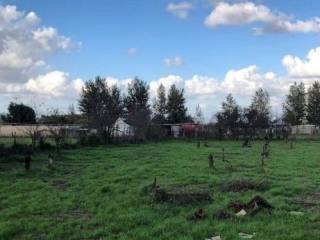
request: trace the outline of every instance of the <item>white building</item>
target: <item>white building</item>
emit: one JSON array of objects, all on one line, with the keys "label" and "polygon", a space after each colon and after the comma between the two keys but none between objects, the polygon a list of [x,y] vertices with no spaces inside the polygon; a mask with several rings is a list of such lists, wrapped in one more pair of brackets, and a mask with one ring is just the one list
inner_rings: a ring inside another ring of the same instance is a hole
[{"label": "white building", "polygon": [[126,121],[122,118],[118,118],[114,125],[112,132],[113,136],[116,137],[126,137],[133,136],[134,134],[134,128],[132,126],[125,122]]}]

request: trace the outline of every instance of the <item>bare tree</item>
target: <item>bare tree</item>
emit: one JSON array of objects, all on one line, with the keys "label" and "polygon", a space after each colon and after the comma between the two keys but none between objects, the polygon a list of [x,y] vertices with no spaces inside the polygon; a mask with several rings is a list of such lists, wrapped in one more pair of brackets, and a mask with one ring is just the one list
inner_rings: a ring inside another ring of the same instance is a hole
[{"label": "bare tree", "polygon": [[[52,124],[54,125],[49,124],[48,127],[48,129],[50,136],[53,139],[55,146],[56,153],[59,158],[61,157],[61,150],[62,146],[66,139],[67,135],[66,129],[62,123],[56,122],[58,123]],[[54,119],[58,119],[59,115],[60,117],[59,110],[57,109],[53,109],[50,114],[50,116]]]},{"label": "bare tree", "polygon": [[41,136],[41,131],[40,127],[38,123],[33,124],[27,125],[26,124],[24,131],[25,135],[29,137],[31,140],[32,151],[33,150],[35,150],[37,143]]}]

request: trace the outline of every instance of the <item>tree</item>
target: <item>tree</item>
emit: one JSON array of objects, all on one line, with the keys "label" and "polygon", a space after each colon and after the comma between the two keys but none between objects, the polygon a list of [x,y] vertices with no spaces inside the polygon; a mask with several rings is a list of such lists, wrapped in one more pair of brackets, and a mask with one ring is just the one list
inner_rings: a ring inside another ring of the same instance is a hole
[{"label": "tree", "polygon": [[237,132],[236,130],[240,121],[240,109],[232,95],[233,94],[229,94],[226,98],[226,102],[222,102],[222,111],[218,112],[216,116],[218,125],[223,128],[227,131],[231,131],[231,132],[235,137]]},{"label": "tree", "polygon": [[203,124],[205,120],[204,121],[204,116],[201,108],[199,104],[196,106],[196,109],[195,114],[194,121],[199,124]]},{"label": "tree", "polygon": [[252,102],[249,108],[246,112],[246,114],[247,120],[250,126],[256,128],[264,128],[268,127],[270,120],[270,114],[271,116],[270,110],[271,108],[269,95],[267,91],[262,89],[263,88],[259,88],[255,93],[255,94],[252,99]]},{"label": "tree", "polygon": [[320,126],[320,82],[318,81],[317,81],[313,83],[313,85],[309,88],[308,92],[308,96],[307,111],[307,118],[310,123],[316,125]]},{"label": "tree", "polygon": [[[53,125],[50,125],[49,123],[48,127],[47,125],[49,133],[52,138],[54,142],[57,156],[57,158],[61,159],[61,150],[62,146],[65,142],[67,135],[66,129],[63,122],[58,122]],[[52,118],[53,119],[58,119],[61,114],[60,114],[58,109],[53,109],[49,114]]]},{"label": "tree", "polygon": [[112,132],[112,128],[117,119],[122,115],[123,111],[123,102],[120,93],[120,89],[116,86],[109,87],[104,79],[98,76],[94,81],[91,80],[85,83],[85,86],[83,87],[79,102],[79,108],[81,112],[85,115],[89,124],[98,131],[98,134],[106,140],[110,140]]},{"label": "tree", "polygon": [[294,85],[290,86],[289,94],[286,96],[286,100],[283,106],[284,112],[284,120],[292,125],[297,125],[302,124],[304,119],[306,115],[305,113],[306,107],[306,97],[305,86],[302,82],[298,85],[295,81]]},{"label": "tree", "polygon": [[36,115],[34,110],[30,107],[21,103],[22,104],[19,104],[11,102],[8,107],[8,114],[6,115],[2,115],[1,117],[4,122],[13,123],[25,123],[32,124],[36,122]]},{"label": "tree", "polygon": [[154,105],[154,110],[155,114],[153,120],[154,122],[159,123],[164,123],[166,120],[166,112],[167,114],[166,105],[167,102],[165,89],[162,83],[160,85],[157,90],[157,98]]},{"label": "tree", "polygon": [[167,119],[169,123],[181,123],[186,121],[190,119],[187,115],[187,109],[185,106],[184,89],[179,90],[176,86],[175,84],[170,87],[170,89],[168,94],[167,107],[167,112],[168,114]]},{"label": "tree", "polygon": [[137,78],[135,78],[132,83],[129,84],[127,97],[125,98],[126,118],[128,123],[134,127],[135,137],[139,140],[143,140],[145,139],[149,123],[150,123],[150,118],[151,112],[149,103],[149,88],[147,83]]}]

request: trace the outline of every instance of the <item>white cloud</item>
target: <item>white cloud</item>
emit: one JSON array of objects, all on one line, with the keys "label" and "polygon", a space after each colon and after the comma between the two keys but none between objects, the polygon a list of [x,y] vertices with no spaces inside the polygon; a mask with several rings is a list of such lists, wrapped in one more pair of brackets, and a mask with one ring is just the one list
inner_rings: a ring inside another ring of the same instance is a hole
[{"label": "white cloud", "polygon": [[177,56],[173,58],[165,58],[164,61],[165,65],[167,65],[169,67],[177,67],[183,65],[183,61],[181,57],[179,56]]},{"label": "white cloud", "polygon": [[26,12],[17,10],[16,6],[7,5],[9,6],[0,6],[0,82],[9,84],[25,82],[29,79],[37,75],[40,71],[47,70],[46,58],[58,51],[69,49],[75,45],[69,38],[59,34],[57,29],[50,27],[45,27],[40,25],[41,19],[33,12]]},{"label": "white cloud", "polygon": [[84,83],[81,79],[78,79],[71,81],[68,73],[63,72],[59,71],[53,71],[44,75],[40,75],[34,78],[29,79],[25,85],[26,90],[30,91],[30,92],[39,94],[40,95],[51,96],[55,97],[68,95],[77,96],[80,92]]},{"label": "white cloud", "polygon": [[108,76],[104,79],[106,79],[106,82],[108,86],[112,86],[116,85],[117,86],[121,89],[123,93],[126,93],[128,88],[128,85],[132,82],[133,78],[131,78],[119,79],[114,77]]},{"label": "white cloud", "polygon": [[222,91],[220,84],[216,79],[206,76],[195,75],[190,79],[185,81],[185,86],[186,92],[190,95],[199,95],[201,96],[212,95]]},{"label": "white cloud", "polygon": [[313,78],[320,77],[320,47],[319,47],[309,51],[309,52],[305,59],[302,59],[298,57],[290,55],[285,56],[282,61],[283,66],[287,69],[288,75],[292,77],[303,78]]},{"label": "white cloud", "polygon": [[156,97],[158,87],[162,84],[167,92],[171,86],[171,85],[175,84],[178,87],[184,87],[184,82],[183,78],[177,75],[168,75],[168,76],[157,79],[159,80],[154,80],[149,83],[151,99],[152,98]]},{"label": "white cloud", "polygon": [[250,2],[244,2],[231,4],[222,2],[217,4],[217,5],[210,14],[204,21],[205,25],[212,28],[223,25],[236,26],[257,23],[261,23],[265,24],[261,27],[252,28],[257,35],[261,34],[283,32],[296,32],[305,33],[316,32],[320,32],[320,18],[318,17],[303,21],[304,20],[297,20],[292,17],[280,12],[273,11],[266,6],[262,5],[258,5],[254,3]]},{"label": "white cloud", "polygon": [[169,12],[175,16],[181,19],[186,19],[188,16],[189,12],[193,7],[193,5],[191,3],[187,2],[182,2],[178,3],[169,3],[166,8],[168,12]]}]

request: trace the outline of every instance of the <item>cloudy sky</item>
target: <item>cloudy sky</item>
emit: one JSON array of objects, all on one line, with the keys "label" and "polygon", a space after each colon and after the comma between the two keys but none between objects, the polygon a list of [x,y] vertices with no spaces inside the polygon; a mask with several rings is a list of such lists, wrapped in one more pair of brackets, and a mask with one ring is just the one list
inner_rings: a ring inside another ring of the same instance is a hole
[{"label": "cloudy sky", "polygon": [[239,0],[189,0],[183,1],[151,0],[91,0],[45,0],[0,0],[0,113],[6,110],[8,102],[15,100],[44,108],[57,107],[65,111],[71,103],[76,104],[83,82],[98,75],[105,77],[110,84],[117,84],[125,91],[127,85],[135,75],[150,83],[150,95],[154,97],[156,89],[161,82],[168,88],[173,82],[185,90],[190,113],[193,113],[196,105],[201,104],[207,119],[219,109],[221,101],[231,92],[242,106],[247,105],[255,89],[262,87],[269,91],[275,114],[281,114],[281,104],[290,84],[296,81],[303,81],[308,85],[320,77],[320,0],[292,0],[288,1],[270,0],[243,1]]}]

